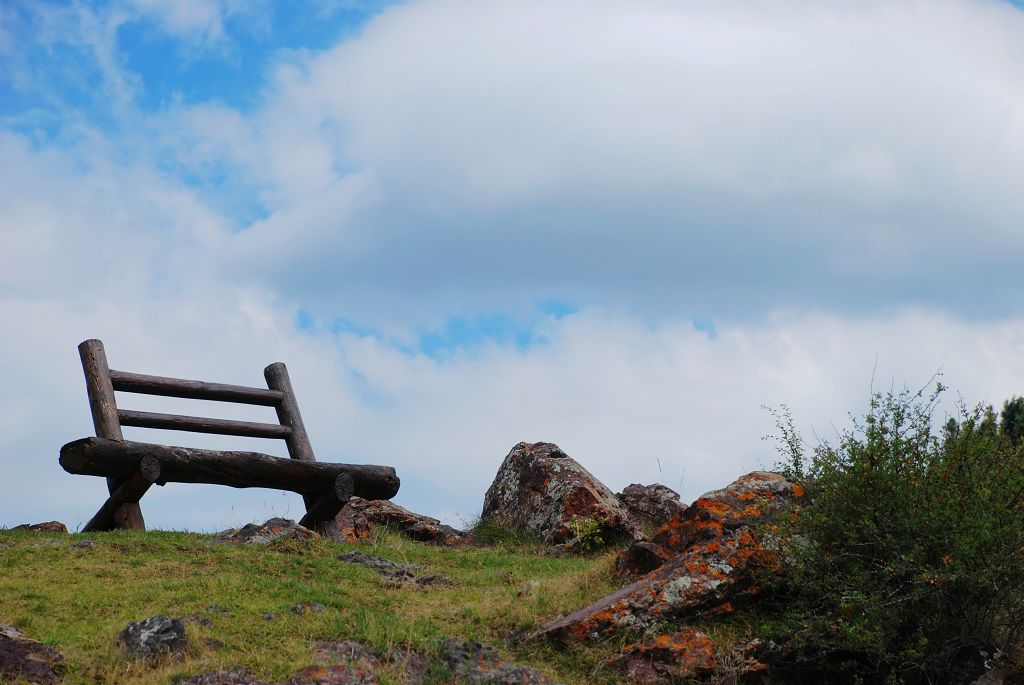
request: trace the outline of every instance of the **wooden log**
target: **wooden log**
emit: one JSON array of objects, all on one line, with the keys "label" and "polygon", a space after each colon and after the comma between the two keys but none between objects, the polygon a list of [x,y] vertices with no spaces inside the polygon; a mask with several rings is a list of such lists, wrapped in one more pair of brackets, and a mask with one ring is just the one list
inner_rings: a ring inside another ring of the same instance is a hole
[{"label": "wooden log", "polygon": [[[264,375],[269,388],[283,393],[283,399],[276,407],[277,414],[281,424],[290,428],[293,433],[285,440],[290,458],[301,461],[317,462],[301,417],[286,365],[280,361],[267,366],[264,371]],[[304,504],[308,513],[315,504],[315,500],[308,496],[304,496]]]},{"label": "wooden log", "polygon": [[393,468],[388,466],[321,463],[275,457],[257,452],[219,451],[97,438],[85,438],[64,445],[61,449],[59,464],[68,472],[74,474],[126,478],[136,470],[144,457],[151,456],[159,461],[161,472],[158,484],[169,482],[219,484],[237,488],[258,487],[291,491],[309,497],[314,503],[344,472],[353,478],[353,494],[368,499],[390,499],[399,491],[400,481]]},{"label": "wooden log", "polygon": [[83,527],[82,532],[101,531],[111,530],[116,527],[115,514],[120,507],[126,504],[137,504],[152,485],[159,480],[161,471],[159,460],[151,456],[147,456],[140,461],[138,469],[122,482],[115,492],[111,494],[93,518]]},{"label": "wooden log", "polygon": [[230,435],[267,438],[288,438],[292,432],[289,427],[276,424],[219,419],[127,410],[118,410],[117,415],[122,426],[127,426]]},{"label": "wooden log", "polygon": [[[92,416],[97,437],[112,440],[122,440],[123,436],[120,428],[115,397],[103,343],[97,339],[89,339],[79,344],[79,350],[84,372]],[[115,528],[145,530],[145,523],[139,504],[135,502],[122,504],[114,513]],[[107,478],[108,493],[113,494],[121,485],[121,478]]]},{"label": "wooden log", "polygon": [[268,406],[275,406],[283,399],[283,393],[276,390],[207,382],[198,380],[181,379],[141,374],[115,370],[110,370],[110,377],[114,390],[135,393],[193,399],[210,400]]},{"label": "wooden log", "polygon": [[[307,528],[316,529],[318,525],[322,526],[325,522],[333,524],[336,515],[354,494],[354,483],[350,474],[342,473],[335,480],[332,487],[318,497],[315,503],[299,523]],[[324,531],[316,530],[324,536]]]}]

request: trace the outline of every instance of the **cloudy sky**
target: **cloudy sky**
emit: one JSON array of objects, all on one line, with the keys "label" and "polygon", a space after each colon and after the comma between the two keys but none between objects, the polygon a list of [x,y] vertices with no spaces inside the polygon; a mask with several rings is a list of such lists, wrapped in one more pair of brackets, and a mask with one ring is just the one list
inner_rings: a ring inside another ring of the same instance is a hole
[{"label": "cloudy sky", "polygon": [[[926,385],[936,372],[968,402],[998,402],[1024,391],[1024,12],[1009,0],[790,0],[371,1],[116,0],[104,3],[8,0],[0,12],[0,526],[58,518],[74,528],[88,520],[106,495],[101,479],[67,475],[56,462],[61,444],[92,433],[76,344],[101,337],[113,368],[255,386],[270,361],[286,361],[319,459],[394,465],[404,481],[396,502],[456,524],[473,520],[500,461],[517,441],[555,441],[614,490],[632,482],[663,482],[689,499],[776,460],[769,407],[787,403],[803,431],[827,438],[865,408],[871,388]],[[274,515],[302,516],[299,497],[273,491],[170,485],[147,494],[142,507],[151,528],[214,530]],[[121,407],[268,420],[270,410],[120,395]],[[284,452],[275,442],[126,429],[130,439]]]}]

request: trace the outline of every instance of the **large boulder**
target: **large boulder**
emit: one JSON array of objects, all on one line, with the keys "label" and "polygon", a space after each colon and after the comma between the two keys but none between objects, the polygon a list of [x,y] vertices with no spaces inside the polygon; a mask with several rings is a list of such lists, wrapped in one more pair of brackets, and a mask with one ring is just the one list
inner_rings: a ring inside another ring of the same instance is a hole
[{"label": "large boulder", "polygon": [[680,501],[680,495],[670,488],[660,484],[643,485],[639,484],[630,484],[620,493],[616,495],[619,500],[637,523],[646,528],[656,530],[666,523],[674,516],[683,512],[687,506]]},{"label": "large boulder", "polygon": [[501,465],[495,478],[485,495],[482,519],[499,522],[515,530],[540,536],[547,544],[572,546],[579,541],[580,521],[593,521],[599,526],[599,535],[605,542],[614,537],[642,538],[641,529],[613,493],[577,462],[552,443],[521,443],[514,446]]},{"label": "large boulder", "polygon": [[615,566],[621,575],[635,577],[652,571],[684,551],[697,542],[709,540],[752,525],[764,522],[785,511],[791,504],[801,502],[805,496],[804,488],[780,474],[771,472],[755,471],[741,477],[722,489],[706,493],[686,508],[675,514],[661,526],[651,540],[638,542],[618,556]]}]

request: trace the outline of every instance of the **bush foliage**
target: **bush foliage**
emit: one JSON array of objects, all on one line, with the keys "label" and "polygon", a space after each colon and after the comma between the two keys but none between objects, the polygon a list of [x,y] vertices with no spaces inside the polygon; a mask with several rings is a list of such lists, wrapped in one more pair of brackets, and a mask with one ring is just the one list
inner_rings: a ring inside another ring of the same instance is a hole
[{"label": "bush foliage", "polygon": [[845,654],[847,665],[868,682],[960,682],[965,663],[976,668],[1015,649],[1024,637],[1024,445],[1021,440],[1021,399],[1006,403],[1001,418],[989,407],[959,408],[958,417],[944,423],[936,417],[942,386],[930,393],[905,391],[873,394],[867,415],[839,434],[835,443],[822,442],[808,451],[785,409],[778,415],[783,458],[781,470],[806,483],[811,502],[785,521],[781,536],[787,593],[787,616],[795,618],[800,651],[811,661],[826,651]]}]

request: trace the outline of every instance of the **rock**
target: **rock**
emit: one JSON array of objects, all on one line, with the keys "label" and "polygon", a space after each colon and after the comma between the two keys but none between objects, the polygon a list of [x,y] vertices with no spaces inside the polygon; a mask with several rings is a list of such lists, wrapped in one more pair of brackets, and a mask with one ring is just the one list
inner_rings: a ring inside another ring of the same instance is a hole
[{"label": "rock", "polygon": [[675,515],[682,513],[686,507],[680,500],[679,494],[666,486],[659,484],[644,485],[638,484],[630,484],[620,493],[615,495],[635,521],[646,528],[657,530]]},{"label": "rock", "polygon": [[387,500],[367,500],[357,497],[352,497],[336,518],[340,530],[345,529],[344,537],[360,535],[359,513],[369,524],[387,526],[394,528],[413,540],[442,546],[459,547],[474,543],[469,534],[441,523],[438,519],[414,513]]},{"label": "rock", "polygon": [[375,673],[385,666],[385,661],[401,668],[405,685],[422,685],[428,673],[428,661],[424,655],[409,649],[393,648],[386,661],[373,648],[360,642],[345,639],[332,641],[322,641],[315,644],[314,658],[321,662],[339,662],[349,667],[355,667]]},{"label": "rock", "polygon": [[290,611],[295,614],[301,615],[309,613],[317,613],[325,611],[327,609],[322,603],[306,600],[290,607]]},{"label": "rock", "polygon": [[43,532],[68,533],[68,529],[64,523],[57,521],[46,522],[33,524],[22,524],[15,527],[11,530]]},{"label": "rock", "polygon": [[272,685],[251,676],[245,669],[236,671],[220,671],[203,674],[191,677],[183,680],[177,681],[176,685]]},{"label": "rock", "polygon": [[379,681],[372,671],[356,666],[335,665],[329,666],[311,665],[299,670],[287,681],[287,685],[377,685]]},{"label": "rock", "polygon": [[620,575],[635,577],[651,571],[684,551],[696,542],[709,540],[766,520],[786,510],[792,502],[800,502],[805,496],[803,487],[776,473],[756,471],[741,477],[725,488],[707,493],[681,512],[669,519],[649,542],[636,543],[617,557],[616,568]]},{"label": "rock", "polygon": [[502,662],[494,648],[478,642],[463,641],[444,639],[441,644],[441,656],[456,676],[472,684],[517,685],[555,685],[552,680],[536,669],[515,664]]},{"label": "rock", "polygon": [[145,659],[165,654],[183,652],[188,646],[184,622],[180,619],[158,615],[140,621],[129,623],[118,637],[118,643],[129,657]]},{"label": "rock", "polygon": [[91,540],[79,540],[81,541],[74,542],[68,545],[69,548],[74,549],[92,549],[97,546],[95,542]]},{"label": "rock", "polygon": [[451,585],[451,581],[441,574],[416,575],[416,573],[420,568],[417,564],[402,563],[381,557],[360,552],[348,552],[337,556],[339,560],[369,567],[377,571],[382,578],[389,582],[398,584],[409,583],[421,586],[442,585]]},{"label": "rock", "polygon": [[269,612],[261,613],[261,617],[266,621],[272,621],[276,619],[276,615],[273,613]]},{"label": "rock", "polygon": [[314,532],[290,520],[281,518],[273,518],[260,525],[254,523],[248,524],[240,529],[228,529],[217,534],[213,541],[219,543],[258,544],[267,544],[273,541],[287,539],[306,540],[318,535]]},{"label": "rock", "polygon": [[12,626],[0,624],[0,682],[25,682],[40,685],[54,685],[62,681],[64,672],[63,657],[59,651],[54,648],[31,639]]},{"label": "rock", "polygon": [[714,643],[705,633],[695,630],[687,630],[658,636],[653,640],[631,645],[625,648],[622,653],[607,662],[619,672],[626,681],[645,685],[669,683],[685,680],[696,679],[709,675],[715,670],[716,664]]},{"label": "rock", "polygon": [[[724,683],[728,682],[735,683],[742,677],[766,672],[768,666],[757,658],[764,651],[766,642],[755,640],[722,653],[704,632],[689,629],[657,636],[656,638],[628,646],[618,655],[609,660],[608,665],[617,669],[626,682],[649,685],[694,681]],[[827,677],[821,682],[829,682]],[[750,682],[746,677],[742,682]]]},{"label": "rock", "polygon": [[[338,513],[335,520],[338,531],[338,542],[358,543],[371,541],[372,529],[369,521],[361,509],[357,508],[350,500]],[[367,501],[359,498],[352,499],[359,499],[362,503]]]},{"label": "rock", "polygon": [[613,493],[578,463],[553,444],[520,442],[506,456],[485,496],[482,519],[496,521],[517,531],[540,536],[547,544],[573,547],[579,542],[575,524],[579,521],[595,521],[599,526],[599,534],[605,542],[621,537],[641,539],[642,531]]},{"label": "rock", "polygon": [[774,564],[777,559],[757,543],[749,530],[741,529],[704,542],[692,545],[683,553],[649,574],[588,606],[549,624],[533,635],[565,643],[602,638],[622,630],[646,630],[658,622],[682,617],[700,612],[726,613],[732,610],[731,602],[743,595],[757,591],[751,584],[750,572],[755,565]]}]

